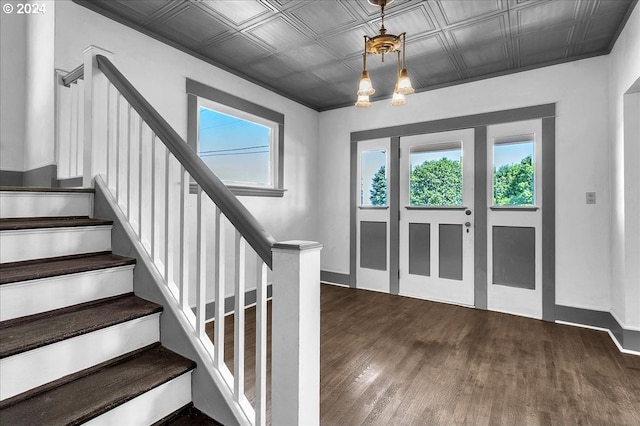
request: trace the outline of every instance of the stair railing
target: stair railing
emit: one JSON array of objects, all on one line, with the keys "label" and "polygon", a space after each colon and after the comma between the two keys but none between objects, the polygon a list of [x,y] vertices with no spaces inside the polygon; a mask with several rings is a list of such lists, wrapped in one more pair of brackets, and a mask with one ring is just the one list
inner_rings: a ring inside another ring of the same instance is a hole
[{"label": "stair railing", "polygon": [[[300,241],[277,242],[112,63],[113,54],[91,45],[84,53],[83,183],[90,187],[94,178],[104,183],[140,243],[144,248],[183,316],[181,320],[188,333],[209,356],[211,365],[223,380],[219,387],[241,423],[263,425],[267,423],[267,280],[272,280],[271,419],[274,425],[319,424],[319,295],[320,243]],[[245,290],[247,277],[256,281],[256,333],[255,398],[252,406],[245,394]],[[233,375],[224,361],[225,279],[231,275],[234,283],[234,344]],[[207,290],[211,281],[215,298],[213,344],[206,333]],[[247,268],[247,243],[255,254],[255,269]],[[233,253],[228,257],[224,246],[232,240]],[[189,192],[192,181],[197,185],[196,195]],[[226,228],[232,229],[233,238],[224,237]],[[233,274],[225,269],[233,259]]]}]

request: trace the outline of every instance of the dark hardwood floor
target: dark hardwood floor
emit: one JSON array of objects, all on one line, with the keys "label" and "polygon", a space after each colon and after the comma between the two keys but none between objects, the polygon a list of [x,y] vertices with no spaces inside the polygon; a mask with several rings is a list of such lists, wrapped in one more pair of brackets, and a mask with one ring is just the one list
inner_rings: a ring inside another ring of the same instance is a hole
[{"label": "dark hardwood floor", "polygon": [[[572,425],[577,424],[617,424],[640,425],[640,357],[620,353],[607,333],[513,316],[367,291],[323,285],[321,293],[321,425],[376,425],[497,424],[513,425],[536,424]],[[246,394],[253,401],[254,375],[254,309],[247,311]],[[228,315],[226,323],[227,363],[233,371],[232,343],[233,317]]]}]

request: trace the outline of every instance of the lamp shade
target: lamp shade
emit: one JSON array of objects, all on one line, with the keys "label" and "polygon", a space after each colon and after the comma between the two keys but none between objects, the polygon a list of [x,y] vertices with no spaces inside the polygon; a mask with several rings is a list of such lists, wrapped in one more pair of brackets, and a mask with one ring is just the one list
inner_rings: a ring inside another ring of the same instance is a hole
[{"label": "lamp shade", "polygon": [[357,91],[358,96],[369,96],[374,94],[375,90],[373,87],[372,82],[369,76],[369,71],[363,70],[361,78],[359,84],[358,93]]},{"label": "lamp shade", "polygon": [[405,95],[411,94],[415,92],[415,90],[412,86],[407,70],[403,67],[399,75],[397,86],[397,91],[402,94]]},{"label": "lamp shade", "polygon": [[369,107],[371,104],[370,100],[368,95],[358,95],[358,98],[356,103],[355,104],[356,107]]},{"label": "lamp shade", "polygon": [[398,91],[398,89],[396,85],[396,90],[394,90],[391,102],[392,107],[393,106],[401,106],[406,104],[406,100],[405,95]]}]

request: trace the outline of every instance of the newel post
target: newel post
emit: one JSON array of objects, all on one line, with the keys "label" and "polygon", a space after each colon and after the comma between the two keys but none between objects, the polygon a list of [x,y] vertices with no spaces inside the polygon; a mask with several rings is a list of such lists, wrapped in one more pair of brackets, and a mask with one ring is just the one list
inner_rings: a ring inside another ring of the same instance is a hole
[{"label": "newel post", "polygon": [[114,54],[96,46],[90,46],[83,51],[84,59],[84,110],[83,183],[83,187],[91,187],[94,175],[106,173],[107,137],[107,111],[108,81],[98,68],[95,55],[103,55],[112,61]]},{"label": "newel post", "polygon": [[273,248],[272,352],[272,425],[319,425],[320,375],[320,253],[323,245],[315,242],[299,241],[290,241],[275,244]]}]

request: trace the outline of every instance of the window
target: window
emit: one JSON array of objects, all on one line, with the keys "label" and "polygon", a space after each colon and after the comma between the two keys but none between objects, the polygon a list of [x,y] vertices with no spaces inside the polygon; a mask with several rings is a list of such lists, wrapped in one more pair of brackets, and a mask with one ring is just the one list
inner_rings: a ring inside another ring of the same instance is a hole
[{"label": "window", "polygon": [[460,141],[421,147],[411,150],[410,201],[411,206],[432,206],[436,207],[451,206],[462,206],[462,187],[463,183],[462,162],[462,150]]},{"label": "window", "polygon": [[198,155],[214,172],[223,182],[233,185],[249,185],[273,187],[274,178],[273,173],[273,162],[274,141],[277,134],[277,126],[257,117],[251,117],[239,111],[231,111],[227,108],[203,100],[199,106],[198,147]]},{"label": "window", "polygon": [[361,156],[361,206],[387,206],[387,173],[386,168],[387,158],[387,154],[385,150],[374,150],[370,151],[362,151]]},{"label": "window", "polygon": [[533,206],[535,202],[535,186],[534,173],[535,163],[533,134],[495,139],[493,150],[493,205],[498,206]]},{"label": "window", "polygon": [[284,191],[282,187],[283,175],[284,116],[281,114],[194,81],[187,79],[189,123],[188,142],[198,155],[225,184],[237,195],[283,196]]}]

